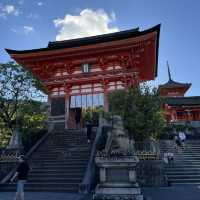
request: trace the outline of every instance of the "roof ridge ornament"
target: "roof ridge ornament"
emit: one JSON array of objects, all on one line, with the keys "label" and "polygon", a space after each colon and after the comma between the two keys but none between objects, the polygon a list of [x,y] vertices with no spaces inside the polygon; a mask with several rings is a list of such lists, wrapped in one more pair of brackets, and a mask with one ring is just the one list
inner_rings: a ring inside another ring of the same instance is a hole
[{"label": "roof ridge ornament", "polygon": [[170,68],[169,65],[168,60],[167,63],[168,73],[169,81],[172,81]]}]

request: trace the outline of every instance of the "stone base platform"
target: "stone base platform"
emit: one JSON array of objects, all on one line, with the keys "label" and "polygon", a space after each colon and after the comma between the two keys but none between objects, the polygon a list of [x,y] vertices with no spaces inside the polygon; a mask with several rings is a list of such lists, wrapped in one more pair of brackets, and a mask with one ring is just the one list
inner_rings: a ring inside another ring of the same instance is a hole
[{"label": "stone base platform", "polygon": [[93,199],[126,199],[139,200],[143,200],[143,195],[141,195],[141,190],[138,186],[138,188],[134,187],[135,188],[131,187],[130,188],[126,187],[115,187],[117,188],[111,187],[107,187],[99,185],[98,185],[96,189],[95,196],[94,194]]}]

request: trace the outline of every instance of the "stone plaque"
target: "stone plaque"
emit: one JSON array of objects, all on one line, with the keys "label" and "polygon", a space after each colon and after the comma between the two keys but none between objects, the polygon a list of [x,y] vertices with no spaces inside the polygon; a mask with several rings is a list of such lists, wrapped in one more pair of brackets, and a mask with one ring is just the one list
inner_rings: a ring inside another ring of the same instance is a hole
[{"label": "stone plaque", "polygon": [[110,169],[106,169],[107,181],[108,182],[118,182],[116,183],[122,182],[122,183],[130,181],[129,180],[129,171],[127,169],[119,168],[108,168]]}]

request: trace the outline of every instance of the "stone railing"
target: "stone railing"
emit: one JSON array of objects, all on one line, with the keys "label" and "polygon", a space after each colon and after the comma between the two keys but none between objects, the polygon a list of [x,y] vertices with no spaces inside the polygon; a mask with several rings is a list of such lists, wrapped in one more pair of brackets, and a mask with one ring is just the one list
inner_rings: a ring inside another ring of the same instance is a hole
[{"label": "stone railing", "polygon": [[20,152],[16,149],[1,149],[0,152],[0,180],[4,177],[16,166],[17,162],[17,158],[20,154]]},{"label": "stone railing", "polygon": [[91,149],[90,156],[83,180],[81,184],[79,186],[79,192],[81,193],[85,193],[85,194],[90,192],[95,186],[97,181],[97,172],[96,168],[95,159],[98,149],[98,145],[100,144],[102,139],[102,135],[105,129],[105,127],[109,127],[109,125],[106,120],[100,117],[99,122],[99,127],[98,125],[96,136]]},{"label": "stone railing", "polygon": [[138,156],[139,160],[159,160],[160,158],[160,150],[158,142],[153,140],[147,140],[149,141],[139,142],[135,142],[134,146],[135,150],[135,154]]},{"label": "stone railing", "polygon": [[1,149],[0,152],[0,162],[16,162],[17,160],[17,158],[20,154],[21,153],[17,150],[19,149]]},{"label": "stone railing", "polygon": [[148,141],[140,142],[136,142],[135,145],[135,152],[140,161],[138,162],[136,170],[139,184],[143,186],[165,186],[167,185],[165,177],[164,166],[163,160],[161,158],[160,150],[158,141],[150,140]]},{"label": "stone railing", "polygon": [[[17,164],[17,156],[22,153],[21,152],[14,149],[10,150],[7,150],[1,151],[5,153],[0,154],[2,159],[0,162],[0,183],[2,184],[7,182],[12,176],[16,170]],[[49,125],[49,127],[48,132],[41,137],[36,143],[25,155],[28,159],[32,154],[45,140],[52,132],[54,129],[54,125],[53,123]],[[8,152],[6,153],[4,152]]]}]

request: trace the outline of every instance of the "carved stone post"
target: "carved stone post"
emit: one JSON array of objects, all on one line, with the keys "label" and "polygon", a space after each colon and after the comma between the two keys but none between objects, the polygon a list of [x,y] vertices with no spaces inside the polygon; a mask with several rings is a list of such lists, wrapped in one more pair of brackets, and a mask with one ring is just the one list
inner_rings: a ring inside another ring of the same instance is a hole
[{"label": "carved stone post", "polygon": [[16,120],[16,127],[12,134],[10,141],[9,142],[9,146],[8,144],[7,149],[11,149],[16,151],[17,152],[21,153],[23,151],[23,147],[21,134],[20,129],[20,120],[18,117]]}]

